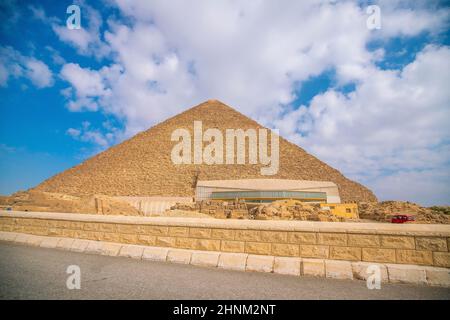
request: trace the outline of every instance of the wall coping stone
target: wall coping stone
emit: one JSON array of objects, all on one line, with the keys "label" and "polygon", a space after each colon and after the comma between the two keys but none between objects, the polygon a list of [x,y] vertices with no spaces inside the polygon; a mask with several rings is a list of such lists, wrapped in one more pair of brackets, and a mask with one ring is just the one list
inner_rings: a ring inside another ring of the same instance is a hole
[{"label": "wall coping stone", "polygon": [[269,230],[272,231],[298,231],[313,232],[361,234],[374,234],[385,235],[389,234],[417,236],[429,236],[450,237],[450,225],[434,224],[391,224],[387,223],[331,222],[299,221],[285,220],[255,220],[200,218],[168,217],[154,217],[103,215],[71,213],[37,212],[9,211],[0,211],[0,217],[13,218],[27,218],[53,220],[61,220],[87,222],[131,224],[165,226],[201,227],[227,229]]}]

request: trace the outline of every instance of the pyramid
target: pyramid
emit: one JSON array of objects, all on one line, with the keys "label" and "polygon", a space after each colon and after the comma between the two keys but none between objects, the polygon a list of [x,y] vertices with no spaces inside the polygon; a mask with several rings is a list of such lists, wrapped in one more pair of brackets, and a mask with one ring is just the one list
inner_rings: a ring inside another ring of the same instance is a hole
[{"label": "pyramid", "polygon": [[192,197],[195,193],[195,180],[221,180],[262,178],[331,181],[337,183],[342,201],[377,201],[376,197],[370,190],[358,183],[347,179],[337,170],[327,165],[298,146],[280,137],[279,143],[280,147],[279,169],[277,174],[270,176],[261,176],[260,170],[261,164],[219,164],[212,165],[202,164],[198,165],[190,164],[174,165],[171,159],[171,150],[177,142],[171,141],[171,135],[174,130],[180,128],[188,129],[193,137],[193,121],[202,121],[204,131],[208,128],[219,128],[223,133],[227,129],[257,129],[264,128],[256,122],[217,100],[209,100],[203,103],[164,121],[147,130],[137,134],[133,137],[98,154],[80,164],[73,167],[46,180],[31,190],[69,194],[77,196],[99,194],[111,196],[145,196]]}]

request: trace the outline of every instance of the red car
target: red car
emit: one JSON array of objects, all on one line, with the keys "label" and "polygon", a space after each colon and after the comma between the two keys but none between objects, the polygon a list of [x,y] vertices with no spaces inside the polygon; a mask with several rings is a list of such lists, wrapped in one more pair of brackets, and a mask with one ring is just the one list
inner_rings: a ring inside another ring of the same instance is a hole
[{"label": "red car", "polygon": [[415,217],[411,215],[405,214],[399,214],[391,217],[391,223],[404,223],[412,221],[415,221]]}]

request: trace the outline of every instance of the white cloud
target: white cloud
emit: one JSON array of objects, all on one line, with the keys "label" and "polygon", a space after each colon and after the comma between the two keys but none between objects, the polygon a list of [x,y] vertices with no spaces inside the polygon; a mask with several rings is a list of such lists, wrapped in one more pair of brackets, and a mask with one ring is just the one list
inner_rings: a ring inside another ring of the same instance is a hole
[{"label": "white cloud", "polygon": [[53,85],[53,78],[52,73],[47,65],[41,61],[33,58],[25,60],[26,71],[25,72],[27,76],[31,81],[34,85],[40,88],[48,87]]},{"label": "white cloud", "polygon": [[79,137],[81,133],[82,132],[78,129],[70,128],[67,130],[67,134],[74,138]]},{"label": "white cloud", "polygon": [[93,128],[89,122],[85,121],[80,128],[69,128],[66,132],[67,134],[76,140],[93,144],[97,150],[95,151],[100,151],[110,146],[115,142],[115,136],[114,134],[117,129],[111,126],[107,128],[110,132],[103,132],[98,129]]},{"label": "white cloud", "polygon": [[[424,201],[425,196],[417,198],[422,180],[422,194],[427,195],[431,177],[438,176],[437,172],[444,174],[449,171],[450,155],[450,128],[447,123],[450,118],[450,93],[447,89],[450,78],[450,48],[444,47],[428,46],[417,56],[416,60],[400,71],[395,71],[372,69],[355,91],[347,96],[332,89],[314,98],[309,106],[303,106],[275,122],[288,137],[322,159],[342,169],[347,175],[377,187],[381,196],[385,198],[386,190],[392,190],[390,185],[401,180],[403,184],[402,199],[420,199]],[[450,188],[439,188],[433,192],[442,199],[450,199]]]},{"label": "white cloud", "polygon": [[24,56],[18,51],[9,46],[5,47],[0,46],[0,86],[6,87],[10,78],[27,77],[36,87],[40,88],[51,87],[54,82],[52,71],[50,69],[44,62],[32,57]]},{"label": "white cloud", "polygon": [[[379,32],[367,30],[365,8],[349,1],[284,1],[282,5],[269,1],[136,1],[116,0],[119,10],[129,18],[127,25],[111,19],[104,35],[100,34],[101,19],[94,16],[89,35],[70,35],[72,40],[57,32],[62,40],[72,42],[82,54],[93,54],[93,48],[106,46],[106,50],[113,61],[109,66],[94,70],[67,63],[61,71],[61,77],[69,82],[73,89],[67,106],[72,110],[100,110],[124,120],[125,138],[206,99],[217,98],[265,124],[278,127],[290,138],[354,178],[379,185],[387,170],[424,170],[428,161],[431,167],[442,167],[449,157],[442,160],[435,155],[442,150],[443,137],[449,130],[441,126],[448,115],[448,96],[443,88],[448,81],[443,67],[448,59],[448,48],[429,47],[402,71],[382,71],[374,63],[383,58],[383,50],[372,52],[367,49],[367,42],[377,38],[418,35],[425,31],[436,34],[447,25],[448,9],[431,10],[421,1],[414,10],[415,2],[399,1],[381,1],[382,28]],[[308,108],[294,109],[295,93],[304,81],[331,69],[335,70],[339,85],[356,82],[357,90],[346,96],[332,89],[315,97]]]}]

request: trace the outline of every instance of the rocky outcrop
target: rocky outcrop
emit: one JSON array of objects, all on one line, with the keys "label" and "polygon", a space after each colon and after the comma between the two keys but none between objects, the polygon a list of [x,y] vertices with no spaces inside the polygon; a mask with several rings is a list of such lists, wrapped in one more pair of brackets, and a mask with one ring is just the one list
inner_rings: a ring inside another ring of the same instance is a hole
[{"label": "rocky outcrop", "polygon": [[405,214],[414,215],[416,223],[429,223],[450,224],[450,215],[445,207],[434,207],[430,208],[422,207],[417,204],[411,202],[395,201],[382,201],[384,202],[359,203],[358,207],[360,218],[381,221],[389,221],[392,215],[401,214]]},{"label": "rocky outcrop", "polygon": [[281,200],[255,207],[250,210],[250,216],[252,219],[263,220],[292,220],[315,221],[325,221],[336,222],[343,221],[346,219],[331,214],[329,211],[321,209],[319,204],[306,204],[299,201],[291,200]]},{"label": "rocky outcrop", "polygon": [[196,212],[207,214],[215,218],[226,219],[228,218],[233,219],[249,219],[249,212],[247,206],[245,202],[241,200],[231,201],[222,201],[204,200],[202,201],[198,201],[194,203],[180,203],[175,205],[171,207],[171,211],[172,210],[195,211]]}]

